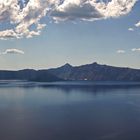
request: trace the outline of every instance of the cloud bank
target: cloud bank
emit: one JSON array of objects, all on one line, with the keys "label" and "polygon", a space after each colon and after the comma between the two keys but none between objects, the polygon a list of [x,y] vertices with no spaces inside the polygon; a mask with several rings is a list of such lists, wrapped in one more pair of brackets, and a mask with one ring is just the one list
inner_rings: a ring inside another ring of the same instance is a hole
[{"label": "cloud bank", "polygon": [[10,49],[6,49],[4,52],[0,53],[1,55],[12,54],[24,54],[24,51],[17,49],[12,49],[14,48]]},{"label": "cloud bank", "polygon": [[53,0],[0,0],[0,22],[3,27],[0,31],[0,39],[19,38],[25,37],[28,38],[35,36],[40,34],[42,29],[46,26],[46,23],[42,23],[42,19],[44,17],[50,18],[55,22],[70,20],[92,21],[110,18],[116,18],[127,14],[131,11],[135,4],[137,0],[113,0],[109,1],[103,0]]},{"label": "cloud bank", "polygon": [[[127,52],[127,51],[123,49],[120,49],[116,51],[116,53],[121,54],[123,54]],[[140,52],[140,48],[133,48],[129,51],[136,52]]]},{"label": "cloud bank", "polygon": [[135,52],[140,52],[140,48],[133,48],[132,51]]}]

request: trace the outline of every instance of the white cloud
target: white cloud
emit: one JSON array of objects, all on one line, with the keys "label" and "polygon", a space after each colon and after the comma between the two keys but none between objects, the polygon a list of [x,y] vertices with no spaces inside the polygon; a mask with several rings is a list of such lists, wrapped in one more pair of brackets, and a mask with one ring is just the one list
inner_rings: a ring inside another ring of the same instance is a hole
[{"label": "white cloud", "polygon": [[122,54],[126,52],[125,50],[117,50],[117,53]]},{"label": "white cloud", "polygon": [[24,51],[18,49],[10,48],[12,49],[7,49],[3,52],[1,53],[2,55],[11,54],[24,54]]},{"label": "white cloud", "polygon": [[101,19],[114,18],[127,14],[131,11],[137,0],[112,0],[108,2],[105,2],[97,0],[0,0],[0,20],[1,26],[8,22],[9,26],[8,27],[4,26],[7,29],[0,30],[0,39],[17,38],[28,37],[26,38],[32,37],[38,35],[40,35],[41,31],[46,25],[46,23],[41,23],[41,21],[40,21],[43,17],[47,16],[51,18],[56,22],[68,20],[81,20],[92,21]]},{"label": "white cloud", "polygon": [[134,28],[128,28],[128,30],[133,32],[134,30]]},{"label": "white cloud", "polygon": [[140,48],[133,48],[132,51],[135,52],[140,52]]},{"label": "white cloud", "polygon": [[[133,26],[136,28],[140,28],[140,21],[138,22]],[[134,27],[133,29],[132,27],[133,30],[132,31],[134,31]],[[131,30],[128,30],[130,31],[131,31]],[[130,29],[132,28],[129,28]]]},{"label": "white cloud", "polygon": [[136,27],[140,27],[140,21],[135,24]]},{"label": "white cloud", "polygon": [[64,2],[57,7],[52,13],[52,15],[53,19],[57,21],[72,20],[76,19],[92,21],[96,20],[109,18],[113,17],[118,17],[129,13],[132,9],[136,2],[136,0],[112,0],[108,2],[105,2],[97,0],[64,0]]},{"label": "white cloud", "polygon": [[[41,30],[45,27],[45,25],[40,23],[40,19],[45,16],[50,7],[51,7],[53,0],[29,0],[27,3],[27,5],[25,5],[25,1],[21,0],[23,1],[20,0],[20,3],[24,3],[22,10],[19,3],[19,0],[0,0],[0,23],[3,24],[5,23],[3,22],[9,23],[9,25],[11,28],[10,30],[8,26],[8,29],[2,30],[0,32],[0,37],[1,39],[16,38],[27,37],[31,37],[37,35],[39,35]],[[31,27],[34,26],[34,29]]]}]

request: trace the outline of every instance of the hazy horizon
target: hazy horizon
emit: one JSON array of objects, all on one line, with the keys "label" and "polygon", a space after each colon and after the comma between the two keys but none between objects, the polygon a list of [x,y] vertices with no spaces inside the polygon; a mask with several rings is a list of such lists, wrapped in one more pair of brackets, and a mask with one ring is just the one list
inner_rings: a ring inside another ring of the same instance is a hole
[{"label": "hazy horizon", "polygon": [[58,68],[67,64],[69,64],[73,67],[76,67],[90,64],[95,63],[99,64],[100,65],[113,66],[114,67],[125,68],[136,69],[140,70],[140,68],[135,68],[131,67],[127,66],[129,67],[125,66],[111,65],[102,63],[94,62],[89,63],[85,63],[77,65],[74,65],[66,62],[65,64],[64,62],[64,64],[53,67],[40,68],[36,69],[38,68],[32,68],[28,67],[17,69],[0,69],[0,70],[4,70],[15,71],[28,69],[39,70],[46,70],[56,68]]}]

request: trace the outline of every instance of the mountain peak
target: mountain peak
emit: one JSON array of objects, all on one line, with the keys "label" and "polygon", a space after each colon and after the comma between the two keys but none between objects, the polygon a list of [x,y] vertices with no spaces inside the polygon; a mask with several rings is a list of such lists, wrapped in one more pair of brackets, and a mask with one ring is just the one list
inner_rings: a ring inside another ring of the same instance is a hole
[{"label": "mountain peak", "polygon": [[62,67],[72,67],[72,65],[71,65],[68,63],[67,63]]},{"label": "mountain peak", "polygon": [[98,63],[96,62],[91,63],[94,65],[98,65]]}]

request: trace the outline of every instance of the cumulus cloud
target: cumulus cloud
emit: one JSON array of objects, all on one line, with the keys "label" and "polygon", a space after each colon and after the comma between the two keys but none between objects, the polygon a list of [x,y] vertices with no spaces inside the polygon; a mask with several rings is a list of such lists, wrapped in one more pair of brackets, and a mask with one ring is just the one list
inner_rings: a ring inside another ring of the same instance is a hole
[{"label": "cumulus cloud", "polygon": [[[45,25],[40,23],[41,18],[44,17],[49,9],[49,7],[51,7],[53,0],[30,0],[26,1],[20,0],[0,0],[0,23],[3,24],[6,22],[7,23],[9,23],[10,29],[2,30],[0,32],[0,38],[3,39],[12,38],[31,37],[37,35],[39,35],[41,30],[45,27]],[[22,8],[21,5],[21,4],[23,4]],[[34,28],[31,27],[34,26]]]},{"label": "cumulus cloud", "polygon": [[52,13],[53,19],[57,21],[71,20],[76,19],[87,20],[92,21],[96,20],[109,18],[112,17],[118,17],[129,13],[132,9],[136,2],[136,0],[112,0],[107,2],[96,0],[64,0],[63,3],[58,6]]},{"label": "cumulus cloud", "polygon": [[122,54],[126,52],[125,50],[117,50],[117,53]]},{"label": "cumulus cloud", "polygon": [[14,48],[10,49],[6,49],[4,52],[0,53],[3,55],[10,54],[24,54],[24,51],[17,49],[12,49]]},{"label": "cumulus cloud", "polygon": [[91,21],[110,18],[115,18],[124,15],[128,14],[131,11],[137,0],[113,0],[106,2],[102,0],[50,0],[0,0],[0,21],[1,25],[7,23],[9,24],[8,27],[5,26],[6,29],[1,29],[0,32],[0,39],[19,38],[25,37],[29,38],[38,35],[40,35],[41,31],[46,25],[46,23],[41,23],[41,19],[46,16],[52,19],[56,22],[64,21],[69,20],[82,20]]}]

